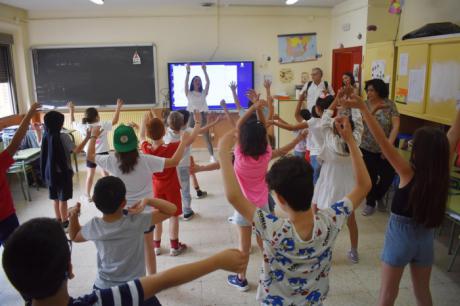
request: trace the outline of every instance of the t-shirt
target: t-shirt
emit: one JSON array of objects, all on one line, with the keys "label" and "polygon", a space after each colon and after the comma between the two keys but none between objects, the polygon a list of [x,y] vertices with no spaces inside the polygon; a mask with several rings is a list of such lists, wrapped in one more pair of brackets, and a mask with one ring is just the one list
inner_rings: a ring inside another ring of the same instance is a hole
[{"label": "t-shirt", "polygon": [[[73,128],[81,133],[82,137],[86,137],[87,129],[93,127],[100,126],[103,131],[100,136],[96,140],[96,153],[102,153],[109,152],[110,150],[108,139],[108,132],[112,130],[112,122],[108,121],[102,121],[96,123],[88,124],[90,123],[85,124],[81,123],[73,122]],[[89,142],[85,146],[85,152],[88,152],[88,148]]]},{"label": "t-shirt", "polygon": [[[317,100],[321,95],[326,88],[324,81],[321,81],[318,85],[313,82],[311,82],[311,84],[308,90],[306,98],[307,100],[307,109],[311,112],[314,105],[315,107]],[[329,95],[334,95],[334,92],[331,85],[329,83],[328,86],[327,91]],[[301,93],[305,92],[307,89],[309,81],[307,84],[306,82],[301,90]]]},{"label": "t-shirt", "polygon": [[[392,117],[400,117],[399,113],[394,102],[386,98],[383,102],[389,106],[383,109],[378,110],[374,115],[380,125],[384,131],[386,137],[389,137],[392,127]],[[381,149],[366,124],[364,126],[364,131],[362,137],[361,148],[367,151],[375,153],[381,153]],[[370,101],[366,100],[365,102],[367,107],[371,110],[371,105]]]},{"label": "t-shirt", "polygon": [[[176,167],[165,168],[162,172],[153,173],[152,177],[154,184],[154,188],[161,189],[176,190],[181,187],[178,179]],[[171,158],[174,154],[181,142],[175,142],[167,144],[164,144],[154,149],[152,145],[148,141],[143,141],[141,145],[142,152],[145,154],[148,154],[160,157]]]},{"label": "t-shirt", "polygon": [[[163,136],[163,141],[167,144],[175,142],[180,142],[181,138],[181,133],[175,133],[172,129],[168,127],[166,131],[164,138]],[[179,168],[182,167],[190,167],[191,145],[185,147],[183,156],[177,167]],[[182,129],[183,132],[186,132],[191,133],[193,129],[189,127]]]},{"label": "t-shirt", "polygon": [[[307,147],[306,148],[307,143],[308,135],[307,133],[307,137],[303,139],[295,146],[294,151],[299,152],[305,152]],[[293,132],[296,137],[301,133],[302,133],[303,130],[298,130]],[[303,120],[302,123],[307,122],[306,120]]]},{"label": "t-shirt", "polygon": [[[141,305],[140,302],[144,300],[144,292],[140,281],[136,279],[119,286],[107,289],[95,290],[91,293],[77,298],[70,298],[67,306],[130,306]],[[161,306],[160,302],[154,297],[152,306]],[[25,304],[28,306],[33,306],[30,301]]]},{"label": "t-shirt", "polygon": [[334,204],[328,209],[320,211],[315,215],[312,237],[309,241],[302,240],[298,235],[294,226],[290,220],[276,217],[257,208],[253,221],[253,225],[257,233],[263,241],[263,254],[264,259],[260,277],[257,295],[257,300],[263,305],[321,305],[329,290],[329,282],[328,275],[331,267],[332,253],[337,236],[353,209],[352,203],[348,198]]},{"label": "t-shirt", "polygon": [[[129,173],[122,173],[119,167],[119,162],[114,154],[110,153],[109,155],[96,155],[95,160],[96,164],[107,171],[114,176],[119,177],[124,182],[126,189],[127,206],[129,207],[141,200],[145,198],[151,198],[153,194],[152,181],[152,174],[158,172],[162,172],[164,168],[165,159],[160,157],[140,154],[138,161],[134,168],[134,170]],[[152,209],[149,206],[145,208],[148,211]]]},{"label": "t-shirt", "polygon": [[308,132],[306,144],[308,150],[310,151],[310,155],[319,155],[324,142],[323,139],[321,128],[321,118],[317,118],[313,117],[307,120],[309,133]]},{"label": "t-shirt", "polygon": [[152,225],[152,213],[143,213],[135,215],[123,215],[122,218],[114,222],[107,222],[100,218],[93,218],[81,228],[81,233],[84,239],[95,243],[97,251],[97,260],[98,274],[95,282],[95,286],[102,289],[120,285],[128,281],[145,276],[144,247],[144,232],[148,230]]},{"label": "t-shirt", "polygon": [[0,222],[4,220],[10,216],[15,212],[14,204],[11,192],[8,183],[7,176],[7,172],[10,167],[14,162],[14,160],[7,150],[0,153],[0,211]]},{"label": "t-shirt", "polygon": [[[61,133],[60,135],[60,139],[62,144],[64,148],[65,156],[67,164],[69,170],[72,170],[71,157],[71,153],[75,148],[75,144],[67,133]],[[60,172],[59,166],[57,169],[58,172]]]},{"label": "t-shirt", "polygon": [[248,200],[260,208],[264,207],[268,202],[268,187],[265,181],[265,177],[272,154],[272,148],[268,145],[265,153],[261,155],[256,159],[253,157],[244,155],[239,145],[236,145],[234,152],[235,156],[234,167],[235,173],[244,195]]},{"label": "t-shirt", "polygon": [[206,112],[208,111],[208,107],[206,99],[207,93],[204,89],[202,92],[190,91],[189,92],[187,96],[188,102],[187,109],[190,113],[196,110],[200,112]]}]

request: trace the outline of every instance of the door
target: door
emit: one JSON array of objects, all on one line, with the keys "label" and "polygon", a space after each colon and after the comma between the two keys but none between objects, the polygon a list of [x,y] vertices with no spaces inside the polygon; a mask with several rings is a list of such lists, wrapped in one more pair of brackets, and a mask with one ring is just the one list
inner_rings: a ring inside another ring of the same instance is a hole
[{"label": "door", "polygon": [[355,75],[355,79],[358,84],[360,84],[361,78],[362,49],[360,45],[359,47],[342,48],[333,50],[332,69],[332,85],[335,92],[337,93],[338,89],[342,86],[342,77],[345,72],[351,72]]}]

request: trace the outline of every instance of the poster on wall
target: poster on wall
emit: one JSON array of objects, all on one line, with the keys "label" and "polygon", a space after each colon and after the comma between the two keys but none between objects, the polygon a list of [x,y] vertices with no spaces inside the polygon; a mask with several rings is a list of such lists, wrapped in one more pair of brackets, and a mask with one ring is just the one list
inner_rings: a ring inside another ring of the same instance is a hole
[{"label": "poster on wall", "polygon": [[283,83],[288,83],[292,82],[294,78],[294,74],[292,70],[293,69],[288,68],[284,68],[280,70],[280,75],[279,73],[280,81]]},{"label": "poster on wall", "polygon": [[408,72],[408,68],[409,54],[407,53],[401,53],[399,56],[398,74],[401,76],[406,76]]},{"label": "poster on wall", "polygon": [[424,96],[425,80],[426,68],[424,65],[422,68],[418,69],[410,69],[409,72],[409,76],[408,99],[407,97],[408,102],[413,103],[422,103],[423,101]]},{"label": "poster on wall", "polygon": [[288,63],[309,61],[317,59],[317,33],[303,33],[301,34],[294,34],[278,35],[279,62],[282,64]]},{"label": "poster on wall", "polygon": [[371,69],[371,78],[374,79],[380,79],[384,80],[385,76],[385,61],[383,60],[376,60],[372,62]]}]

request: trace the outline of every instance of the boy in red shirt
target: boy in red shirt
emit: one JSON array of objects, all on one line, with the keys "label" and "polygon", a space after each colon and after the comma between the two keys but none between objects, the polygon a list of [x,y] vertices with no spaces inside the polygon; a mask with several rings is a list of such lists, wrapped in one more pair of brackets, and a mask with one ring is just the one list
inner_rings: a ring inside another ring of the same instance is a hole
[{"label": "boy in red shirt", "polygon": [[0,153],[0,228],[0,245],[4,245],[11,234],[20,224],[16,215],[12,196],[7,181],[7,171],[14,162],[13,157],[20,145],[28,129],[30,121],[37,111],[40,106],[38,103],[34,103],[30,108],[28,112],[23,119],[19,127],[10,143],[6,149]]},{"label": "boy in red shirt", "polygon": [[[177,174],[176,167],[164,169],[162,173],[156,173],[152,175],[154,193],[154,197],[166,200],[176,205],[177,209],[176,214],[169,219],[170,245],[170,255],[175,256],[179,255],[186,250],[187,246],[179,241],[178,235],[179,231],[179,221],[178,217],[182,214],[182,202],[180,190],[181,189]],[[168,158],[172,157],[179,146],[180,142],[165,144],[163,140],[165,133],[165,127],[161,119],[153,117],[151,111],[145,114],[141,129],[141,149],[144,154],[149,154],[161,157]],[[160,250],[162,230],[162,222],[156,225],[154,232],[154,246],[156,255],[160,255]],[[146,141],[146,136],[153,140],[153,144]]]}]

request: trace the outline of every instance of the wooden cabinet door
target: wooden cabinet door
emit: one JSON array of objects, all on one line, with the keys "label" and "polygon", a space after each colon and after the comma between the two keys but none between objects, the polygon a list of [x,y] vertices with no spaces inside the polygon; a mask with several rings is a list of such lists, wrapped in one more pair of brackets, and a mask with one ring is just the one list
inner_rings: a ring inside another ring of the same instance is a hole
[{"label": "wooden cabinet door", "polygon": [[427,96],[426,115],[433,118],[433,121],[435,121],[447,124],[451,124],[456,113],[455,105],[456,99],[460,99],[460,42],[455,43],[449,43],[430,45],[430,63],[429,80],[427,88]]},{"label": "wooden cabinet door", "polygon": [[[395,94],[395,100],[398,110],[406,114],[421,114],[425,113],[425,101],[427,96],[426,89],[428,70],[428,44],[418,45],[398,46],[398,53],[396,73]],[[418,86],[410,86],[411,80],[413,85],[417,84],[415,81],[417,74],[418,76],[422,70],[424,73],[423,83],[420,90],[414,90],[414,88],[418,88]],[[401,55],[407,56],[407,69],[402,69],[407,72],[400,75]],[[421,99],[410,98],[416,96],[421,94]],[[405,92],[405,99],[398,98],[402,95],[403,97]],[[413,92],[411,95],[411,89]]]}]

